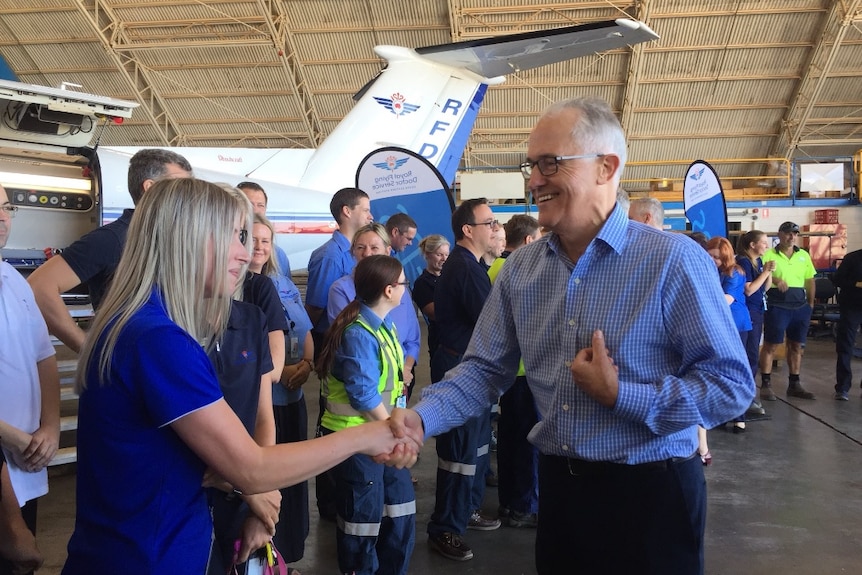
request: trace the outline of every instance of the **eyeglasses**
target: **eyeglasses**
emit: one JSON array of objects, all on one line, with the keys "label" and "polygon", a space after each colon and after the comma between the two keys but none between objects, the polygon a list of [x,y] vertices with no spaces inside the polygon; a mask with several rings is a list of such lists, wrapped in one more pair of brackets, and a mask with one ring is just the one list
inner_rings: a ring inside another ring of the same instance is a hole
[{"label": "eyeglasses", "polygon": [[405,286],[406,287],[410,285],[410,282],[406,280],[402,282],[396,282],[390,285],[394,286],[393,287],[397,285]]},{"label": "eyeglasses", "polygon": [[498,220],[490,220],[492,221],[480,222],[467,222],[467,225],[474,226],[489,226],[487,227],[492,228],[497,225],[498,225]]},{"label": "eyeglasses", "polygon": [[240,242],[245,245],[248,239],[248,230],[244,228],[239,230],[239,236]]},{"label": "eyeglasses", "polygon": [[550,176],[555,175],[558,171],[560,161],[583,159],[590,159],[603,157],[608,154],[597,154],[576,155],[562,156],[543,156],[536,160],[527,160],[519,165],[524,179],[529,179],[532,173],[533,167],[537,166],[541,174],[545,176]]},{"label": "eyeglasses", "polygon": [[14,218],[19,208],[18,206],[10,205],[0,205],[0,210],[6,213],[10,218]]}]

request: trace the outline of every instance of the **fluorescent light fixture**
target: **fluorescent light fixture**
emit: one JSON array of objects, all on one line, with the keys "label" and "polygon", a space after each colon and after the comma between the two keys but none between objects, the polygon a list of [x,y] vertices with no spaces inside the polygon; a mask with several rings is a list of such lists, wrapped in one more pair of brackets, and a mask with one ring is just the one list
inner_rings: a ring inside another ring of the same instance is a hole
[{"label": "fluorescent light fixture", "polygon": [[22,187],[26,189],[35,188],[41,189],[48,188],[59,190],[70,190],[90,192],[92,188],[92,184],[90,180],[73,178],[6,172],[0,172],[0,184],[6,187]]}]

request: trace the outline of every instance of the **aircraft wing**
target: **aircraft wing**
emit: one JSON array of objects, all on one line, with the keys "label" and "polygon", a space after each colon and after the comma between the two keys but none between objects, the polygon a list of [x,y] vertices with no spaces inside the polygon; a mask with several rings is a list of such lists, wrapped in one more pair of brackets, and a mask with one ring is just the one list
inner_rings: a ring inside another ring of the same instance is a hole
[{"label": "aircraft wing", "polygon": [[430,60],[454,67],[463,67],[485,78],[490,78],[635,44],[658,39],[658,35],[644,23],[627,19],[619,19],[610,21],[593,23],[550,30],[546,30],[414,49],[418,54]]}]

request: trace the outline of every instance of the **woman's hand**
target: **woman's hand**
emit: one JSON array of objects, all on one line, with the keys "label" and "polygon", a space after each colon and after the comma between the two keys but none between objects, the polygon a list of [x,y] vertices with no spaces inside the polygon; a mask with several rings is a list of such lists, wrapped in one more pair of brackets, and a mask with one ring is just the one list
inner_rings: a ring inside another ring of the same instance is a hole
[{"label": "woman's hand", "polygon": [[294,391],[300,388],[308,379],[313,369],[307,360],[302,360],[294,365],[286,365],[282,372],[281,383],[289,390]]},{"label": "woman's hand", "polygon": [[241,545],[237,555],[233,560],[237,564],[247,561],[251,553],[264,546],[271,541],[272,535],[262,521],[257,517],[253,515],[249,515],[244,522],[241,533]]},{"label": "woman's hand", "polygon": [[257,517],[266,527],[272,537],[275,533],[275,528],[278,521],[281,501],[281,493],[277,490],[253,495],[242,495],[243,500],[248,506],[253,515]]}]

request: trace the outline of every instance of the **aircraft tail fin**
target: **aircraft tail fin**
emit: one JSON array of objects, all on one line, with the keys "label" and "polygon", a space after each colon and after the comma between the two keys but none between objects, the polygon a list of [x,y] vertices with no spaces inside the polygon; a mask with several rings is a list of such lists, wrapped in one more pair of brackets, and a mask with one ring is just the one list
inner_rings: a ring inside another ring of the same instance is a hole
[{"label": "aircraft tail fin", "polygon": [[388,63],[380,75],[362,89],[359,101],[316,152],[299,183],[303,187],[331,191],[353,185],[353,176],[361,160],[373,150],[387,146],[405,148],[419,154],[437,168],[447,182],[452,183],[462,155],[488,86],[504,82],[503,75],[544,65],[659,38],[647,25],[630,20],[621,19],[545,31],[532,32],[416,49],[379,45],[374,51]]}]

